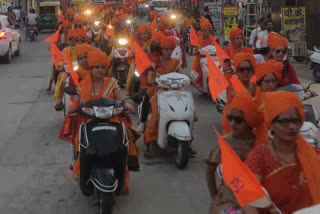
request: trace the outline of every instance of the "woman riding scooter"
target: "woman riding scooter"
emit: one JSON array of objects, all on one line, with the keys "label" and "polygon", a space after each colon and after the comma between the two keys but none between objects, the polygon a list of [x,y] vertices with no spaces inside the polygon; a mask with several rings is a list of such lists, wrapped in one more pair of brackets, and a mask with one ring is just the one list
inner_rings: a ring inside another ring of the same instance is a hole
[{"label": "woman riding scooter", "polygon": [[[115,79],[106,77],[106,74],[110,65],[109,59],[107,55],[101,51],[96,50],[94,51],[88,51],[87,55],[88,57],[88,64],[90,68],[90,73],[86,75],[85,79],[81,81],[79,88],[81,100],[86,101],[96,99],[102,97],[123,101],[119,85]],[[136,146],[136,141],[139,137],[139,135],[132,126],[130,116],[126,115],[122,118],[116,118],[123,121],[129,134],[129,139],[128,166],[129,170],[139,170],[139,166],[138,157]],[[72,133],[68,132],[68,127],[69,129],[71,124],[72,126],[76,125],[77,129],[73,132],[73,142],[76,153],[79,147],[79,127],[82,122],[88,121],[88,118],[80,116],[76,119],[73,118],[71,123],[66,119],[63,127],[61,131],[60,138],[65,139],[65,137]],[[125,101],[124,106],[129,112],[134,113],[136,109],[130,104]],[[73,168],[73,172],[74,178],[78,179],[78,159]],[[127,175],[125,187],[124,192],[127,193],[129,192],[129,173],[127,170]],[[76,105],[80,102],[79,96],[78,99],[73,100]]]}]

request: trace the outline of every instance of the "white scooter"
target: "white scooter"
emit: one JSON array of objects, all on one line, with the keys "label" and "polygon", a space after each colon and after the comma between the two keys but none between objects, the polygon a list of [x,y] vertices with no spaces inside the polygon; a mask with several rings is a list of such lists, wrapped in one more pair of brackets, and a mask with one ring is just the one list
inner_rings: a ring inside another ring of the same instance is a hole
[{"label": "white scooter", "polygon": [[[156,82],[160,90],[157,95],[158,103],[159,117],[157,143],[160,148],[163,149],[173,146],[177,147],[176,165],[180,169],[184,169],[188,163],[189,157],[189,150],[190,152],[189,144],[192,138],[192,131],[194,119],[195,107],[192,95],[193,93],[186,91],[179,90],[190,85],[191,81],[186,75],[178,73],[171,73],[162,75],[156,78]],[[141,118],[141,111],[142,103],[138,108],[138,114]],[[161,90],[162,89],[168,89],[166,90]]]},{"label": "white scooter", "polygon": [[[63,101],[63,109],[64,117],[66,117],[70,104],[70,95],[69,95],[65,93],[64,92]],[[65,70],[69,75],[65,80],[65,85],[64,83],[65,88],[69,86],[69,79],[71,78],[70,76],[70,72],[68,67],[65,62],[64,68]],[[73,66],[73,70],[76,71],[78,70],[78,63],[77,61],[73,61],[72,64]]]},{"label": "white scooter", "polygon": [[313,70],[313,75],[315,79],[316,82],[320,82],[320,49],[319,49],[315,46],[314,48],[315,52],[310,56],[311,66],[312,72]]},{"label": "white scooter", "polygon": [[[211,57],[217,66],[219,67],[219,61],[216,55],[216,49],[214,45],[209,45],[205,47],[204,47],[199,50],[201,58],[200,61],[202,73],[202,83],[203,87],[202,89],[202,93],[206,95],[210,94],[210,90],[208,85],[209,71],[208,69],[206,56],[204,53],[205,50]],[[220,113],[222,113],[224,109],[224,107],[226,103],[226,91],[223,91],[217,98],[216,105],[217,111]],[[198,75],[196,72],[197,71],[191,71],[191,76],[194,81],[196,79]]]}]

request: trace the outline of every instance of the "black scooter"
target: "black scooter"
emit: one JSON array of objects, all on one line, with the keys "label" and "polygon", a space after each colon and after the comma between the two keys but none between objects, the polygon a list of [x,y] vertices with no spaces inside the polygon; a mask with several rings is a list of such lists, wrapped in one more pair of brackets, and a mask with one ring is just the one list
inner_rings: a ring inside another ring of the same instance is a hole
[{"label": "black scooter", "polygon": [[[104,98],[100,98],[95,100],[91,100],[80,104],[79,109],[74,112],[87,116],[92,119],[90,122],[81,124],[80,129],[79,170],[80,168],[79,183],[81,192],[86,196],[92,196],[94,193],[99,206],[99,214],[111,214],[114,197],[122,192],[125,182],[126,171],[128,155],[128,145],[129,141],[124,124],[121,122],[111,122],[110,119],[114,117],[120,117],[125,111],[122,102],[115,100]],[[78,95],[77,90],[73,87],[66,87],[65,92],[69,95]]]}]

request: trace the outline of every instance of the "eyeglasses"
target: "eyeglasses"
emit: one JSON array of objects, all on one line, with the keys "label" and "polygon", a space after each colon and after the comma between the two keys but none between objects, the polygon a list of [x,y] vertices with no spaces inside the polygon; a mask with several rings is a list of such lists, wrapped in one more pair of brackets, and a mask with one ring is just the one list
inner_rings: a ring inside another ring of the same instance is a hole
[{"label": "eyeglasses", "polygon": [[250,73],[253,71],[253,67],[238,67],[237,71],[241,73],[244,73],[246,70],[249,74]]},{"label": "eyeglasses", "polygon": [[296,126],[300,125],[302,121],[301,120],[300,118],[296,118],[292,119],[278,119],[274,121],[280,124],[280,125],[284,127],[288,127],[290,123],[291,123]]},{"label": "eyeglasses", "polygon": [[238,116],[228,115],[227,116],[227,120],[230,122],[234,121],[236,125],[237,124],[238,125],[245,121],[245,120]]},{"label": "eyeglasses", "polygon": [[95,65],[97,66],[93,66],[93,68],[98,69],[105,69],[105,66],[103,65]]},{"label": "eyeglasses", "polygon": [[278,54],[282,52],[282,53],[284,56],[287,52],[287,50],[275,49],[275,53]]},{"label": "eyeglasses", "polygon": [[163,48],[164,50],[169,51],[173,51],[175,49],[173,48]]},{"label": "eyeglasses", "polygon": [[275,84],[279,82],[275,79],[269,79],[261,81],[267,84],[271,84],[269,83]]}]

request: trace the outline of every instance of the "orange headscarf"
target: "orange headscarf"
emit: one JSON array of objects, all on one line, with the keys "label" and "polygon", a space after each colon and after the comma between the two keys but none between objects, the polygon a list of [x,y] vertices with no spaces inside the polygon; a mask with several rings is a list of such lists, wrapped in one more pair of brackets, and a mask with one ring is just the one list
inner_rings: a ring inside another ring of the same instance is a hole
[{"label": "orange headscarf", "polygon": [[[319,168],[320,164],[320,158],[315,151],[315,150],[303,137],[299,135],[296,141],[297,147],[297,155],[307,181],[311,197],[314,204],[320,204],[320,172]],[[304,112],[304,106],[295,93],[291,92],[281,91],[276,92],[268,92],[264,93],[264,101],[265,121],[269,124],[282,112],[293,108],[297,109],[301,120],[304,121],[305,117]]]},{"label": "orange headscarf", "polygon": [[259,111],[258,107],[254,101],[252,97],[247,91],[241,90],[234,97],[231,104],[231,108],[233,109],[237,109],[243,112],[244,117],[246,121],[251,128],[256,128],[260,126],[260,125],[263,121],[263,113]]},{"label": "orange headscarf", "polygon": [[87,53],[88,59],[88,63],[89,67],[92,67],[96,65],[105,65],[106,69],[108,69],[110,65],[110,61],[108,56],[103,52],[99,50],[96,50],[92,51],[88,51]]},{"label": "orange headscarf", "polygon": [[151,42],[152,41],[160,40],[161,42],[161,39],[165,38],[165,36],[162,32],[158,32],[154,31],[152,34]]},{"label": "orange headscarf", "polygon": [[85,29],[77,29],[73,30],[73,36],[75,40],[77,37],[83,37],[86,43],[88,39],[87,36],[87,30]]},{"label": "orange headscarf", "polygon": [[276,77],[279,82],[281,79],[282,70],[283,66],[283,63],[277,61],[273,59],[271,59],[264,63],[260,63],[256,64],[255,71],[255,73],[257,81],[259,81],[266,75],[270,73],[273,73]]},{"label": "orange headscarf", "polygon": [[287,49],[288,49],[288,42],[280,35],[276,33],[271,33],[268,35],[267,46],[270,47],[272,49],[274,49],[278,47],[283,46]]},{"label": "orange headscarf", "polygon": [[168,47],[170,46],[171,47],[175,48],[177,44],[177,40],[173,37],[165,37],[167,38],[163,38],[159,41],[161,41],[161,48]]},{"label": "orange headscarf", "polygon": [[239,53],[238,53],[234,56],[233,61],[233,66],[235,70],[236,71],[237,71],[239,64],[243,61],[250,61],[251,64],[255,71],[256,61],[253,55],[253,54],[245,52],[241,52]]},{"label": "orange headscarf", "polygon": [[81,55],[88,52],[89,51],[94,51],[99,49],[97,49],[93,46],[85,43],[83,44],[77,44],[75,47],[75,54],[77,58]]},{"label": "orange headscarf", "polygon": [[[236,36],[241,35],[244,37],[244,34],[242,29],[237,28],[233,28],[232,30],[231,28],[230,37],[230,45],[228,49],[229,49],[229,54],[231,59],[233,60],[234,57],[236,53],[235,50],[233,43],[233,40]],[[251,53],[253,54],[253,50],[252,48],[242,47],[240,51],[240,52],[244,52]]]},{"label": "orange headscarf", "polygon": [[138,32],[138,33],[147,32],[151,35],[152,35],[152,30],[149,26],[145,25],[139,25]]},{"label": "orange headscarf", "polygon": [[207,30],[209,28],[212,32],[213,30],[212,26],[209,20],[203,17],[203,18],[200,19],[200,27],[202,31]]}]

